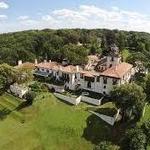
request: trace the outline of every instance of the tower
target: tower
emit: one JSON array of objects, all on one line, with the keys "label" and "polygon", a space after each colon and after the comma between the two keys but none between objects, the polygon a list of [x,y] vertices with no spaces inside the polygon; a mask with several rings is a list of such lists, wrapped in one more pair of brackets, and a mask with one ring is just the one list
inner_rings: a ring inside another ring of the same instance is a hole
[{"label": "tower", "polygon": [[121,64],[121,57],[119,52],[119,48],[114,44],[110,46],[110,51],[107,57],[107,68],[109,68],[113,66],[117,66],[120,62]]}]

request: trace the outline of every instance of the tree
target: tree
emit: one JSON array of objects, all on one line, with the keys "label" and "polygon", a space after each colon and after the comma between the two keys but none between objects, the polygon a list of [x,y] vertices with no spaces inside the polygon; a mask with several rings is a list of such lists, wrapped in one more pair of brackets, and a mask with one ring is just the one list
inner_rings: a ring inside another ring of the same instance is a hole
[{"label": "tree", "polygon": [[31,91],[30,91],[28,92],[24,95],[24,96],[27,101],[26,100],[27,104],[28,105],[32,105],[33,101],[34,100],[36,96],[35,92]]},{"label": "tree", "polygon": [[0,71],[1,81],[1,85],[2,83],[5,88],[6,91],[8,87],[9,88],[10,85],[16,82],[18,77],[17,76],[17,70],[14,68],[6,64],[1,64],[0,67]]},{"label": "tree", "polygon": [[103,141],[101,142],[97,145],[95,146],[94,150],[118,150],[119,148],[111,143],[112,142],[107,141]]},{"label": "tree", "polygon": [[68,44],[70,45],[65,45],[62,50],[62,54],[63,58],[67,58],[70,63],[75,65],[80,64],[86,64],[87,60],[87,54],[88,56],[87,50],[88,49],[86,49],[82,46],[72,45],[74,44]]},{"label": "tree", "polygon": [[4,76],[0,75],[0,95],[4,92],[6,84],[6,78]]},{"label": "tree", "polygon": [[139,128],[134,128],[136,129],[131,129],[126,131],[124,138],[123,136],[122,145],[122,149],[125,150],[146,150],[147,143],[146,139],[146,135],[144,134],[143,130]]},{"label": "tree", "polygon": [[144,132],[147,137],[147,143],[150,144],[150,120],[147,120],[146,123],[145,121],[141,127],[142,128]]},{"label": "tree", "polygon": [[121,109],[122,115],[122,119],[123,121],[128,120],[128,121],[133,120],[137,121],[138,120],[141,118],[143,110],[145,104],[145,100],[146,96],[144,92],[143,93],[143,88],[134,83],[130,83],[132,84],[126,84],[119,86],[117,86],[112,90],[111,95],[115,101],[114,101],[117,107]]},{"label": "tree", "polygon": [[19,84],[26,83],[28,83],[33,80],[33,75],[32,70],[33,69],[24,67],[21,67],[17,68],[17,78],[16,82]]},{"label": "tree", "polygon": [[147,96],[147,101],[150,102],[150,98],[149,100],[150,96],[150,74],[148,74],[145,79],[145,88],[144,89]]},{"label": "tree", "polygon": [[90,48],[90,54],[91,54],[95,55],[97,51],[95,47],[96,46],[91,45],[93,46]]},{"label": "tree", "polygon": [[125,48],[126,44],[126,39],[127,41],[126,36],[124,32],[120,31],[117,37],[118,45],[120,50],[123,50]]}]

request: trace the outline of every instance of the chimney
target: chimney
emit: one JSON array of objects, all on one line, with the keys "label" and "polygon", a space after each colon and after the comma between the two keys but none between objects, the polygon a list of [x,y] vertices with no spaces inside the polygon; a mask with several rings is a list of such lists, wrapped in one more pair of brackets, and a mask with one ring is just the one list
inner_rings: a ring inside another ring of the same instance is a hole
[{"label": "chimney", "polygon": [[79,72],[79,66],[77,64],[76,69],[76,71]]},{"label": "chimney", "polygon": [[18,66],[22,65],[22,60],[19,60],[18,62]]},{"label": "chimney", "polygon": [[35,59],[35,65],[39,64],[38,63],[37,59]]}]

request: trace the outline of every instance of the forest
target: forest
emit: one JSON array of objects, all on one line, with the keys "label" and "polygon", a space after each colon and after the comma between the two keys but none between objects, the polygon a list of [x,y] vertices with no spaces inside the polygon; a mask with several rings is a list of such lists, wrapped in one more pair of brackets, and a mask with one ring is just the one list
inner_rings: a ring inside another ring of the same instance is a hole
[{"label": "forest", "polygon": [[57,61],[61,62],[63,59],[67,59],[71,64],[85,64],[87,60],[87,56],[90,54],[107,54],[111,45],[116,44],[119,48],[124,60],[129,62],[133,64],[136,60],[141,61],[148,69],[150,65],[150,34],[142,32],[135,32],[131,31],[131,32],[115,30],[101,29],[90,29],[92,30],[84,29],[61,29],[57,30],[45,29],[43,30],[33,30],[11,33],[0,34],[0,63],[7,63],[11,65],[17,65],[18,60],[29,61],[33,62],[36,57],[40,61],[45,59],[50,60]]}]

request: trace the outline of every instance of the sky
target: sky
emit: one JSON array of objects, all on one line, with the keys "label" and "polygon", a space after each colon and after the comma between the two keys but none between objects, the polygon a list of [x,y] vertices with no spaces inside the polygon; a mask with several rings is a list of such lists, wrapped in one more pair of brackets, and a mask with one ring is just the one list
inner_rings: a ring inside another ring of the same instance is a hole
[{"label": "sky", "polygon": [[150,32],[150,11],[149,7],[150,5],[150,0],[0,0],[0,33],[19,31],[33,29],[40,29],[49,28],[53,29],[68,28],[85,28],[90,29],[99,28],[118,29],[130,31],[139,31]]}]

